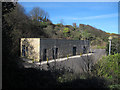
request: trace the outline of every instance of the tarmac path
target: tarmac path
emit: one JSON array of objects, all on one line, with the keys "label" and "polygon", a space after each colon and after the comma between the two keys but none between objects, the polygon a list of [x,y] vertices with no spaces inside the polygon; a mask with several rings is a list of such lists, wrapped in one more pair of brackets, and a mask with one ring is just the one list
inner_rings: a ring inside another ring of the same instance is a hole
[{"label": "tarmac path", "polygon": [[55,65],[56,69],[66,68],[70,70],[73,70],[74,73],[82,73],[83,71],[87,72],[85,71],[88,70],[88,65],[90,70],[91,66],[95,64],[102,56],[106,56],[106,52],[105,49],[95,49],[91,51],[93,52],[91,53],[80,55],[73,56],[69,57],[61,58],[54,60],[44,61],[40,63],[41,62],[37,63],[32,63],[32,61],[24,59],[23,58],[24,63],[24,67],[27,68],[33,68],[31,67],[36,68],[40,68],[44,70],[48,70],[50,66],[51,67],[54,67]]}]

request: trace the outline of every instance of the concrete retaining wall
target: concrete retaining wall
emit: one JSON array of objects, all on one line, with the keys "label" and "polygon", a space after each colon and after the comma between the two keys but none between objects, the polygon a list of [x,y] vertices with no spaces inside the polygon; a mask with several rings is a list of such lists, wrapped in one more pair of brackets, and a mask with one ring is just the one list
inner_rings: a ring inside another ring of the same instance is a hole
[{"label": "concrete retaining wall", "polygon": [[[86,49],[86,53],[87,51],[87,50],[89,47],[89,41],[77,40],[67,40],[53,39],[40,39],[40,56],[42,60],[44,56],[44,49],[46,49],[46,57],[49,59],[53,59],[53,53],[55,53],[56,52],[55,48],[57,48],[57,54],[57,58],[64,57],[66,57],[68,54],[68,56],[72,56],[73,54],[73,47],[76,47],[76,55],[80,55],[80,53],[83,53],[84,45]],[[54,52],[53,50],[54,48]]]},{"label": "concrete retaining wall", "polygon": [[[38,62],[39,60],[46,61],[48,57],[49,61],[50,60],[52,59],[64,57],[75,55],[80,55],[80,53],[86,53],[89,47],[89,41],[85,40],[86,41],[82,40],[72,40],[56,39],[40,38],[21,38],[21,56],[25,57],[27,54],[27,57],[31,59],[36,59]],[[22,55],[22,53],[24,50],[22,49],[22,45],[25,45],[26,51],[25,49],[25,53],[26,55]]]}]

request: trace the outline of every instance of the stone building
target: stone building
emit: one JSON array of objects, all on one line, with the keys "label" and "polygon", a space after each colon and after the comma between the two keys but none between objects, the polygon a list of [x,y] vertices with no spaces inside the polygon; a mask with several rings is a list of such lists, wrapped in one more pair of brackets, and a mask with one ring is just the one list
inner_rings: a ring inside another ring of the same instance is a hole
[{"label": "stone building", "polygon": [[38,61],[40,60],[44,61],[48,59],[46,58],[50,59],[48,60],[58,58],[69,56],[80,55],[80,53],[86,53],[89,47],[89,41],[85,40],[72,40],[56,39],[40,38],[21,38],[21,57],[24,57]]}]

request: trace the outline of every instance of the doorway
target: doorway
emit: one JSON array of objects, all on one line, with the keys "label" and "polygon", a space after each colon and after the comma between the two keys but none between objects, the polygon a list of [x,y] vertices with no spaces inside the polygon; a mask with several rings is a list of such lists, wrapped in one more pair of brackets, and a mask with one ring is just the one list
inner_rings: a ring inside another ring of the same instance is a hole
[{"label": "doorway", "polygon": [[46,61],[47,59],[47,49],[44,49],[43,54],[43,61]]},{"label": "doorway", "polygon": [[56,48],[55,57],[57,59],[58,52],[58,48]]},{"label": "doorway", "polygon": [[54,54],[54,48],[52,48],[52,55],[53,59],[55,59]]},{"label": "doorway", "polygon": [[76,47],[73,47],[73,56],[77,55],[76,54]]}]

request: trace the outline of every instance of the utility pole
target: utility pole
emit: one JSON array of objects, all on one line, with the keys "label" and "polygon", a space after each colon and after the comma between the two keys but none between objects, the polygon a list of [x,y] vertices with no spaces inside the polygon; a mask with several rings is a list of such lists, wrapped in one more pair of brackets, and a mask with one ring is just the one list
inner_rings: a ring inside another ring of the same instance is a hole
[{"label": "utility pole", "polygon": [[109,39],[109,56],[111,53],[111,46],[112,36],[111,36],[107,39]]},{"label": "utility pole", "polygon": [[55,65],[55,70],[56,68],[56,44],[54,47],[54,53]]}]

